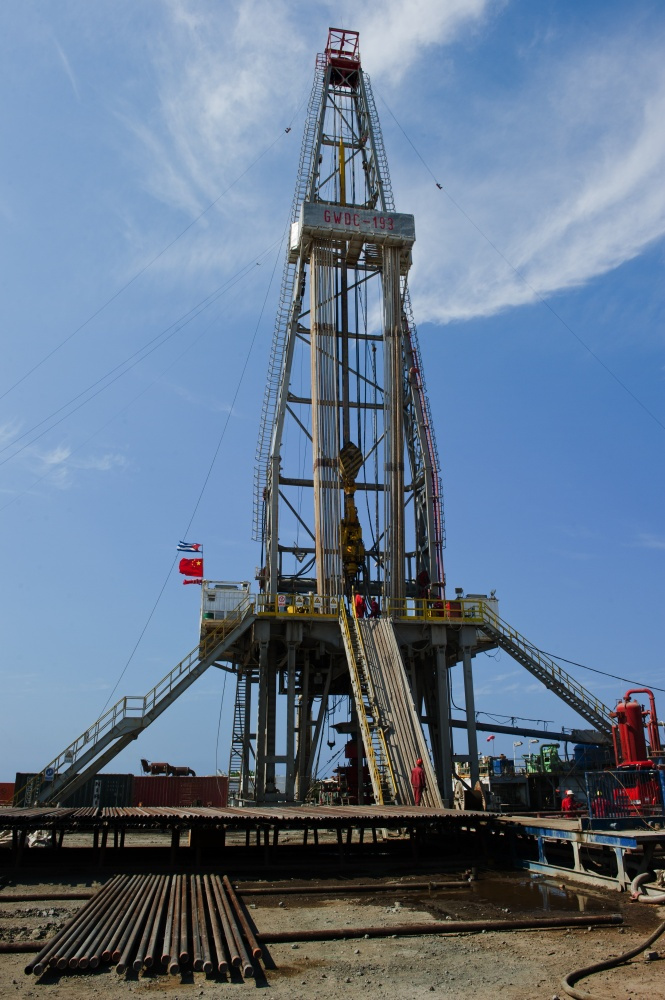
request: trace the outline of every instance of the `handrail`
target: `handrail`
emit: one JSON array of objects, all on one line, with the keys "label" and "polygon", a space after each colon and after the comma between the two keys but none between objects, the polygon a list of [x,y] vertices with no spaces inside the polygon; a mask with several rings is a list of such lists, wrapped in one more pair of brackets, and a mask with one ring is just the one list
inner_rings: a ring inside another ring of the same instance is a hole
[{"label": "handrail", "polygon": [[[356,633],[366,667],[366,679],[373,715],[376,720],[380,719],[381,715],[376,690],[370,668],[362,632],[360,629],[356,629]],[[394,799],[397,794],[397,785],[387,744],[385,738],[384,727],[377,722],[375,730],[380,743],[386,766],[388,770],[392,787],[393,795]]]},{"label": "handrail", "polygon": [[483,609],[484,622],[501,634],[524,652],[555,680],[560,684],[568,688],[575,696],[584,701],[611,726],[612,722],[609,708],[579,683],[553,660],[534,646],[514,628],[500,618],[498,614],[485,605]]},{"label": "handrail", "polygon": [[[402,600],[385,600],[381,607],[381,616],[403,619],[415,619],[444,624],[448,622],[455,624],[481,624],[483,620],[483,608],[489,605],[489,599],[465,598],[454,600],[415,598],[407,598]],[[337,619],[340,615],[340,609],[345,605],[345,596],[339,595],[299,594],[300,593],[264,593],[250,597],[255,603],[255,613],[260,616],[292,614],[305,614]],[[204,622],[205,627],[214,625],[214,621]]]},{"label": "handrail", "polygon": [[124,696],[97,719],[90,728],[86,730],[31,780],[43,783],[46,771],[52,768],[54,776],[61,766],[74,764],[77,757],[83,749],[95,744],[107,733],[124,720],[129,718],[140,719],[149,713],[173,688],[176,682],[190,673],[194,666],[211,653],[225,635],[242,622],[247,613],[251,612],[253,605],[253,599],[249,598],[239,604],[232,614],[222,621],[214,622],[215,626],[195,649],[189,652],[181,661],[144,696]]},{"label": "handrail", "polygon": [[[373,782],[375,798],[379,800],[377,804],[383,805],[384,801],[380,775],[372,742],[369,726],[365,712],[357,712],[363,735],[363,739],[370,772],[373,776]],[[362,685],[355,656],[347,612],[345,607],[342,603],[339,620],[341,625],[346,647],[349,654],[347,658],[357,703],[362,705]]]}]

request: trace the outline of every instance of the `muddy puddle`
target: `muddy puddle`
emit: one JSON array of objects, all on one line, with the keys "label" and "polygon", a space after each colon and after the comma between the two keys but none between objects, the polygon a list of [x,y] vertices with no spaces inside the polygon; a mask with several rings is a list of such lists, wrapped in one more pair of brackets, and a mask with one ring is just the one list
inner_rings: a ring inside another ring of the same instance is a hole
[{"label": "muddy puddle", "polygon": [[[519,872],[497,873],[480,873],[478,880],[459,888],[407,891],[398,883],[393,883],[389,891],[365,892],[355,895],[352,882],[347,885],[342,894],[332,888],[330,893],[317,894],[273,895],[248,897],[245,902],[252,904],[252,908],[268,909],[285,906],[291,909],[327,907],[334,899],[352,898],[356,907],[371,905],[399,906],[428,912],[437,919],[499,919],[509,914],[518,917],[547,914],[610,913],[617,909],[616,893],[577,887],[572,884],[564,884],[550,878],[532,877]],[[431,881],[446,881],[445,877]],[[312,883],[325,886],[326,882]]]}]

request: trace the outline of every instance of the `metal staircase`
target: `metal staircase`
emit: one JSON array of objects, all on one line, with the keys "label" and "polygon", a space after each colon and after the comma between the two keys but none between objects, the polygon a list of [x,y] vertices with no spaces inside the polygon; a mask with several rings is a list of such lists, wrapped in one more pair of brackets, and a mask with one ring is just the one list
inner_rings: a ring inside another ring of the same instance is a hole
[{"label": "metal staircase", "polygon": [[501,619],[484,603],[482,607],[483,621],[478,625],[483,632],[494,640],[497,644],[586,720],[603,736],[611,738],[612,730],[612,722],[609,708],[581,685],[552,659],[540,651],[514,629]]},{"label": "metal staircase", "polygon": [[216,623],[202,638],[201,643],[182,660],[154,687],[144,696],[126,696],[98,718],[92,725],[45,767],[33,781],[33,788],[38,790],[33,798],[40,804],[54,803],[72,793],[113,758],[153,722],[210,666],[215,663],[255,620],[254,607],[252,601],[244,601],[230,616]]},{"label": "metal staircase", "polygon": [[228,797],[230,802],[234,799],[238,799],[243,791],[243,776],[248,763],[244,760],[245,738],[247,723],[248,688],[251,682],[251,678],[248,671],[243,670],[237,674],[237,682],[230,752],[228,776]]},{"label": "metal staircase", "polygon": [[357,713],[362,735],[374,797],[376,804],[393,804],[397,802],[396,786],[372,680],[368,669],[358,625],[355,619],[350,617],[342,603],[340,621]]}]

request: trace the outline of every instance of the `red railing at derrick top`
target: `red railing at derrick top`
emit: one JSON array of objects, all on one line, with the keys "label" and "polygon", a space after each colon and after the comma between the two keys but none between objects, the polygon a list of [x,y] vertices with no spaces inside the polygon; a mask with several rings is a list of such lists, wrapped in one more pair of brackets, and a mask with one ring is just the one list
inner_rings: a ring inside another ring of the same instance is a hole
[{"label": "red railing at derrick top", "polygon": [[327,63],[340,67],[353,68],[359,68],[360,64],[359,43],[359,32],[342,29],[330,28],[325,52]]}]

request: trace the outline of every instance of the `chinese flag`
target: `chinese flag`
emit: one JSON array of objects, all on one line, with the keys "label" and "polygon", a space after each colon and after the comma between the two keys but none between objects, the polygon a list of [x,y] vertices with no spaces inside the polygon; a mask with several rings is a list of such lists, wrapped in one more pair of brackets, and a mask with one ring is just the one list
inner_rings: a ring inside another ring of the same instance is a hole
[{"label": "chinese flag", "polygon": [[179,572],[182,574],[198,578],[203,578],[203,560],[200,558],[182,558],[179,563]]}]

